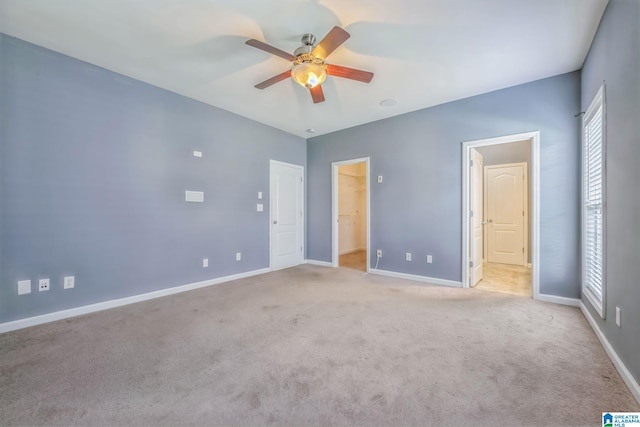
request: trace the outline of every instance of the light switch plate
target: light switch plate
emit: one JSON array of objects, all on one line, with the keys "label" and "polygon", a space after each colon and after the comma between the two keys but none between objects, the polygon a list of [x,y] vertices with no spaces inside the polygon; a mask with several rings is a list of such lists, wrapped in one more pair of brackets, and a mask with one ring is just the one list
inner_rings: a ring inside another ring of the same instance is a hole
[{"label": "light switch plate", "polygon": [[259,212],[263,212],[264,209],[263,204],[257,204],[257,211]]},{"label": "light switch plate", "polygon": [[262,192],[258,192],[258,199],[262,199],[263,198],[263,194]]},{"label": "light switch plate", "polygon": [[204,258],[202,262],[203,268],[204,268],[208,267],[209,263],[209,261],[206,257],[205,260]]},{"label": "light switch plate", "polygon": [[410,252],[406,252],[405,256],[405,260],[408,261],[412,261],[412,254]]},{"label": "light switch plate", "polygon": [[621,327],[621,308],[616,306],[616,325],[619,327]]},{"label": "light switch plate", "polygon": [[237,252],[236,255],[236,261],[240,261],[241,259],[241,252]]},{"label": "light switch plate", "polygon": [[380,175],[378,177],[378,183],[382,183],[383,181],[383,177],[384,176]]},{"label": "light switch plate", "polygon": [[203,157],[203,153],[200,151],[193,151],[193,156],[196,157],[201,158]]},{"label": "light switch plate", "polygon": [[204,202],[204,193],[200,191],[191,191],[187,190],[186,192],[185,190],[185,200],[188,202],[200,202],[200,203]]},{"label": "light switch plate", "polygon": [[63,288],[65,289],[69,289],[74,288],[75,284],[75,277],[73,276],[65,276],[63,280]]},{"label": "light switch plate", "polygon": [[433,262],[432,255],[427,255],[426,262],[430,264]]},{"label": "light switch plate", "polygon": [[31,292],[31,280],[21,280],[23,281],[18,281],[18,295],[30,294]]}]

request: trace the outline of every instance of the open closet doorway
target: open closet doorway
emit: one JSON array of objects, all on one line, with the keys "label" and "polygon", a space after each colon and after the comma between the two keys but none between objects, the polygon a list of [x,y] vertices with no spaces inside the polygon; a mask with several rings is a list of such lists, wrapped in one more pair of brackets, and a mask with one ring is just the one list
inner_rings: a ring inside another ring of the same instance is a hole
[{"label": "open closet doorway", "polygon": [[369,237],[369,158],[362,158],[332,163],[332,170],[333,230],[332,246],[333,252],[332,263],[334,267],[340,266],[359,270],[364,272],[368,271]]},{"label": "open closet doorway", "polygon": [[536,298],[539,294],[537,255],[538,242],[537,211],[538,153],[538,132],[464,143],[465,177],[463,227],[464,242],[463,286]]}]

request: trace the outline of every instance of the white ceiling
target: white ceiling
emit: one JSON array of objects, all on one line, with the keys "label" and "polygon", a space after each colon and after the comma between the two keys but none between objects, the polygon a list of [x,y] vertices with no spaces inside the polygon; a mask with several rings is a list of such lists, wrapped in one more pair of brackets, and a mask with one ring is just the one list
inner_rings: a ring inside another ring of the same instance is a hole
[{"label": "white ceiling", "polygon": [[[312,127],[318,135],[462,98],[580,69],[608,0],[220,0],[0,0],[0,32],[7,34],[255,120],[305,138],[313,136],[305,131]],[[320,40],[335,25],[343,26],[352,36],[326,62],[375,72],[370,85],[330,76],[323,85],[326,102],[313,105],[309,92],[289,79],[263,90],[254,89],[254,85],[290,68],[287,61],[243,44],[248,38],[255,38],[291,53],[298,47],[302,33],[311,32]],[[380,106],[382,99],[394,99],[398,104],[390,107]]]}]

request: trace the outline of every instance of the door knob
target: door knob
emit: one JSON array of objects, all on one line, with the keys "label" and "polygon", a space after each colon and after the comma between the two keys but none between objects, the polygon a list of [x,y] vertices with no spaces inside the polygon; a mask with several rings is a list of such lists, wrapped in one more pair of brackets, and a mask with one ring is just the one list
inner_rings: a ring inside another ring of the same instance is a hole
[{"label": "door knob", "polygon": [[487,219],[489,220],[486,222],[491,223],[494,221],[492,219]]},{"label": "door knob", "polygon": [[277,220],[275,220],[274,219],[273,224],[277,224]]}]

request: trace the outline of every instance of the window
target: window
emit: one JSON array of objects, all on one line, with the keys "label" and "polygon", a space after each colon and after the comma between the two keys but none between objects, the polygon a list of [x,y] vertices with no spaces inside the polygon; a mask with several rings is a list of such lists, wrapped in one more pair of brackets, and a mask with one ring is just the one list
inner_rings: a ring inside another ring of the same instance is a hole
[{"label": "window", "polygon": [[583,159],[582,184],[583,188],[582,207],[582,233],[583,259],[582,292],[590,302],[603,319],[605,315],[605,247],[604,243],[605,235],[604,225],[605,209],[605,116],[604,86],[602,86],[583,117]]}]

